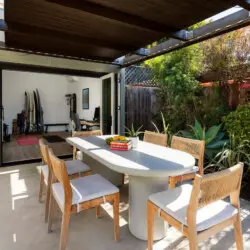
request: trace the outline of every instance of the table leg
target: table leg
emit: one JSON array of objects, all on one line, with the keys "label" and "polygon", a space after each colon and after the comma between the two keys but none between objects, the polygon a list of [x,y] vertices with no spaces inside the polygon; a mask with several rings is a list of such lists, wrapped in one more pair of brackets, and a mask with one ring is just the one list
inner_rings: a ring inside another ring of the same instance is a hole
[{"label": "table leg", "polygon": [[[162,191],[167,190],[168,188],[168,177],[161,178],[129,176],[129,228],[131,233],[136,237],[142,240],[147,240],[147,202],[149,195]],[[163,220],[157,216],[155,216],[154,227],[154,240],[159,240],[165,237],[166,235],[167,224]]]}]

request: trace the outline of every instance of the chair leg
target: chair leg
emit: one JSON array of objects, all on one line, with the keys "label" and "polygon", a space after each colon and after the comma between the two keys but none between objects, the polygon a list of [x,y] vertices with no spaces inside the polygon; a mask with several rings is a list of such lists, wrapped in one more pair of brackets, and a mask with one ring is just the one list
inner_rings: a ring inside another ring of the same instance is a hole
[{"label": "chair leg", "polygon": [[73,160],[76,160],[77,154],[77,148],[75,147],[73,147]]},{"label": "chair leg", "polygon": [[169,177],[169,188],[171,189],[175,188],[176,182],[174,177]]},{"label": "chair leg", "polygon": [[70,219],[70,206],[69,208],[65,208],[63,213],[61,229],[60,242],[60,248],[58,249],[62,250],[66,250],[67,245],[68,241],[68,235]]},{"label": "chair leg", "polygon": [[125,174],[122,174],[122,187],[125,183]]},{"label": "chair leg", "polygon": [[193,231],[195,232],[189,232],[188,236],[189,242],[189,249],[192,250],[198,250],[198,245],[197,236],[197,232]]},{"label": "chair leg", "polygon": [[96,218],[98,219],[100,216],[100,205],[96,206]]},{"label": "chair leg", "polygon": [[51,194],[50,196],[51,192],[51,187],[49,187],[49,184],[48,184],[46,192],[45,208],[45,222],[48,222],[49,208],[50,198]]},{"label": "chair leg", "polygon": [[42,200],[43,191],[45,183],[44,182],[44,177],[42,172],[41,171],[40,178],[40,185],[39,192],[39,196],[38,199],[40,203]]},{"label": "chair leg", "polygon": [[50,195],[49,202],[49,206],[48,221],[48,232],[49,234],[52,230],[52,223],[56,207],[55,200],[52,193]]},{"label": "chair leg", "polygon": [[119,241],[120,234],[119,219],[119,207],[120,199],[120,195],[121,194],[117,193],[114,198],[113,207],[114,224],[114,239],[116,242]]},{"label": "chair leg", "polygon": [[148,239],[148,250],[152,250],[153,248],[153,236],[154,220],[154,215],[152,207],[151,202],[148,201],[147,210],[147,223]]},{"label": "chair leg", "polygon": [[240,213],[237,217],[237,219],[234,224],[234,232],[236,244],[237,250],[243,250],[243,244],[242,229],[241,224]]}]

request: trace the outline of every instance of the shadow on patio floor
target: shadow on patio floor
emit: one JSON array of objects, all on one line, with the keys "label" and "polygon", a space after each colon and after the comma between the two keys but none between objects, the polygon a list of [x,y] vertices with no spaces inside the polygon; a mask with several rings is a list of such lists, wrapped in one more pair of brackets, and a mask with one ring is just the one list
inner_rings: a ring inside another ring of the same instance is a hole
[{"label": "shadow on patio floor", "polygon": [[[58,250],[59,243],[61,215],[57,212],[57,218],[53,225],[53,232],[47,235],[47,226],[44,222],[44,204],[40,204],[37,200],[39,183],[39,175],[36,168],[36,164],[30,164],[4,168],[0,168],[0,187],[1,191],[0,206],[1,221],[0,226],[0,250]],[[147,250],[147,243],[137,239],[130,234],[128,227],[128,189],[126,184],[121,190],[120,219],[120,240],[117,244],[113,240],[113,231],[112,208],[109,204],[103,205],[102,216],[99,220],[95,218],[95,210],[91,209],[72,216],[70,228],[68,250],[75,250],[81,249],[88,250]],[[232,228],[228,228],[200,245],[200,250],[231,250],[236,249],[234,242],[234,237]],[[155,242],[154,249],[160,250],[185,250],[189,249],[187,240],[173,228],[169,228],[167,237],[161,241]],[[250,203],[246,201],[242,200],[242,213],[245,250],[250,250]]]}]

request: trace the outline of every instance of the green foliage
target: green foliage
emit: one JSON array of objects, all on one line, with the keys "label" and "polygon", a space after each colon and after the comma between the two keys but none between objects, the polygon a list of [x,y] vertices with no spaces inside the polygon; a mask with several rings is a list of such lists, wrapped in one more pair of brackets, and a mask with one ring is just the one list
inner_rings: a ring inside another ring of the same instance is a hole
[{"label": "green foliage", "polygon": [[144,132],[142,132],[139,130],[143,127],[141,126],[136,130],[134,127],[133,123],[132,122],[131,128],[132,129],[130,129],[126,127],[125,128],[127,132],[126,133],[128,137],[136,137],[143,133]]},{"label": "green foliage", "polygon": [[162,126],[162,132],[160,132],[160,130],[156,124],[156,122],[155,124],[152,120],[151,122],[155,128],[156,132],[158,133],[167,134],[168,136],[168,145],[172,144],[171,143],[171,139],[172,135],[169,130],[169,124],[166,123],[166,120],[163,113],[161,112],[160,111],[161,116]]},{"label": "green foliage", "polygon": [[162,122],[163,131],[161,133],[160,130],[154,122],[152,120],[151,122],[155,128],[158,133],[168,134],[169,123],[168,125],[166,125],[166,121],[164,116],[162,112],[160,112],[161,116]]},{"label": "green foliage", "polygon": [[221,120],[223,116],[227,116],[230,111],[230,109],[228,105],[228,97],[227,93],[228,89],[227,86],[212,86],[214,87],[204,88],[203,91],[203,95],[199,96],[199,97],[194,104],[194,110],[192,114],[193,115],[201,122],[204,126],[209,127],[220,124],[222,120]]},{"label": "green foliage", "polygon": [[203,63],[205,72],[213,72],[215,76],[217,81],[226,83],[229,80],[235,80],[235,82],[240,83],[248,76],[249,64],[247,64],[249,55],[250,47],[249,38],[250,40],[250,28],[246,26],[246,28],[227,33],[218,37],[213,38],[201,43],[204,55],[204,59]]},{"label": "green foliage", "polygon": [[231,167],[239,162],[243,162],[247,165],[250,166],[250,141],[248,140],[242,140],[240,144],[238,143],[233,135],[231,135],[230,138],[230,143],[225,146],[211,161],[205,169],[204,169],[206,173],[209,173],[222,170]]},{"label": "green foliage", "polygon": [[196,79],[202,68],[201,60],[202,62],[202,52],[198,45],[194,45],[156,58],[146,62],[151,67],[155,81],[160,83],[159,91],[157,92],[160,103],[161,101],[162,110],[166,118],[166,123],[169,123],[169,127],[170,131],[174,132],[185,128],[186,123],[191,123],[194,121],[194,117],[190,116],[190,112],[194,109],[194,103],[198,97],[197,95],[201,90],[200,84]]},{"label": "green foliage", "polygon": [[223,139],[225,136],[225,132],[222,132],[221,129],[222,124],[218,125],[215,125],[211,127],[206,131],[205,127],[202,127],[200,123],[195,119],[195,123],[194,126],[190,125],[189,124],[190,130],[191,131],[180,131],[180,132],[184,137],[194,139],[201,140],[205,141],[205,155],[206,159],[210,161],[218,151],[219,151],[230,141],[227,139]]},{"label": "green foliage", "polygon": [[240,143],[241,141],[250,139],[250,104],[245,104],[247,105],[242,105],[237,107],[236,111],[232,112],[222,119],[225,123],[225,127],[229,134],[234,134],[236,142]]}]

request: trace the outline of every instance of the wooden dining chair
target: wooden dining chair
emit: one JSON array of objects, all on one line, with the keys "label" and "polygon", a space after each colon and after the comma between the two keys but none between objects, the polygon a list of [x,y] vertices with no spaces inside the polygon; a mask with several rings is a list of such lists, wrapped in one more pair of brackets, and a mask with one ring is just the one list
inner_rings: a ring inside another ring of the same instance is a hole
[{"label": "wooden dining chair", "polygon": [[[100,205],[106,202],[113,202],[114,220],[114,238],[117,242],[119,238],[119,200],[120,198],[119,189],[104,178],[98,174],[91,175],[72,180],[69,179],[65,162],[57,158],[50,148],[49,153],[49,157],[53,171],[50,201],[49,215],[48,232],[51,232],[53,215],[55,208],[55,202],[57,202],[62,212],[62,221],[59,250],[65,250],[67,246],[69,225],[71,214],[78,213],[82,211],[93,207],[97,207],[97,216],[99,216],[99,210]],[[60,182],[55,182],[56,179]]]},{"label": "wooden dining chair", "polygon": [[[100,130],[94,130],[90,131],[75,131],[72,133],[72,137],[82,137],[95,136],[99,136],[103,135],[102,131]],[[75,147],[73,147],[73,159],[77,159],[77,148]]]},{"label": "wooden dining chair", "polygon": [[194,166],[192,170],[187,173],[182,175],[176,176],[170,176],[169,179],[169,187],[171,188],[175,188],[176,184],[176,183],[188,180],[191,180],[195,178],[196,173],[197,173],[202,176],[203,174],[204,150],[205,152],[205,142],[200,140],[197,140],[186,138],[174,136],[172,138],[171,144],[171,148],[180,150],[188,153],[192,155],[198,162],[198,166]]},{"label": "wooden dining chair", "polygon": [[[39,142],[40,149],[42,161],[42,163],[40,175],[40,183],[39,196],[39,200],[41,203],[44,187],[46,187],[45,209],[45,221],[46,223],[48,219],[49,201],[50,194],[51,188],[51,175],[52,169],[49,157],[48,156],[48,151],[49,147],[45,144],[43,139],[40,139]],[[68,174],[70,175],[70,178],[78,178],[78,177],[90,175],[92,172],[89,166],[86,164],[78,160],[69,160],[65,162]]]},{"label": "wooden dining chair", "polygon": [[150,131],[147,131],[147,129],[144,133],[144,142],[147,142],[162,146],[167,146],[167,136],[168,138],[167,134],[163,134]]},{"label": "wooden dining chair", "polygon": [[[189,241],[189,250],[198,250],[198,243],[204,240],[231,225],[234,225],[234,232],[237,250],[243,250],[243,244],[241,224],[240,213],[240,205],[239,198],[243,168],[243,163],[238,163],[238,164],[230,168],[220,172],[209,174],[204,176],[196,175],[193,186],[190,184],[185,184],[178,187],[154,194],[149,197],[148,204],[148,250],[152,250],[153,240],[153,236],[154,216],[157,214],[164,220],[181,232]],[[223,199],[230,196],[230,202],[223,201]]]}]

